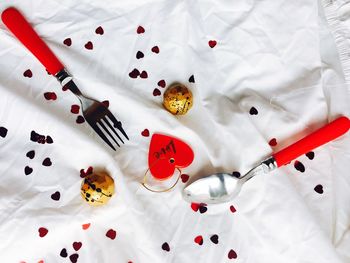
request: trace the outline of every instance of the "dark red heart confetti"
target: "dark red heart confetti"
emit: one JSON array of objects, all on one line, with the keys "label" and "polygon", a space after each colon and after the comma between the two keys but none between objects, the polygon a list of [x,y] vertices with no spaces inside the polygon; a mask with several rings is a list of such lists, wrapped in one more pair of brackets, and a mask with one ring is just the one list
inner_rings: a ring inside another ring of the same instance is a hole
[{"label": "dark red heart confetti", "polygon": [[232,177],[233,176],[237,178],[238,178],[242,175],[237,171],[235,171],[232,173]]},{"label": "dark red heart confetti", "polygon": [[80,177],[83,178],[87,176],[88,175],[92,174],[93,172],[93,168],[91,165],[85,172],[84,169],[81,169],[80,172]]},{"label": "dark red heart confetti", "polygon": [[237,257],[237,256],[236,252],[232,249],[231,249],[228,254],[228,258],[231,259],[236,259]]},{"label": "dark red heart confetti", "polygon": [[165,80],[161,79],[163,80],[158,81],[157,85],[160,87],[165,88],[166,84]]},{"label": "dark red heart confetti", "polygon": [[67,46],[71,46],[72,45],[72,41],[71,38],[66,38],[63,42],[63,44]]},{"label": "dark red heart confetti", "polygon": [[139,70],[135,68],[129,73],[129,77],[132,78],[137,78],[140,74]]},{"label": "dark red heart confetti", "polygon": [[139,51],[136,53],[136,58],[139,59],[143,58],[144,56],[143,52]]},{"label": "dark red heart confetti", "polygon": [[111,239],[114,240],[116,236],[116,231],[112,229],[109,229],[106,234],[106,238],[107,237]]},{"label": "dark red heart confetti", "polygon": [[153,46],[155,47],[152,47],[151,51],[157,54],[160,52],[158,51],[160,51],[158,46]]},{"label": "dark red heart confetti", "polygon": [[28,152],[27,152],[26,156],[31,159],[33,159],[35,156],[35,152],[36,151],[32,150]]},{"label": "dark red heart confetti", "polygon": [[23,74],[24,78],[25,77],[31,78],[33,75],[31,70],[29,69],[27,69]]},{"label": "dark red heart confetti", "polygon": [[4,127],[0,127],[0,135],[3,139],[4,138],[7,136],[8,130],[8,129]]},{"label": "dark red heart confetti", "polygon": [[255,107],[251,107],[250,111],[248,112],[252,115],[257,115],[258,113],[257,109]]},{"label": "dark red heart confetti", "polygon": [[72,263],[76,263],[79,257],[80,256],[76,253],[71,255],[70,256],[69,258]]},{"label": "dark red heart confetti", "polygon": [[210,40],[208,43],[211,48],[213,48],[217,45],[217,41],[213,40]]},{"label": "dark red heart confetti", "polygon": [[215,234],[211,236],[210,239],[214,244],[218,244],[219,242],[219,236],[216,234]]},{"label": "dark red heart confetti", "polygon": [[306,153],[306,156],[311,160],[313,160],[315,155],[313,151],[309,151],[311,152]]},{"label": "dark red heart confetti", "polygon": [[56,201],[59,201],[60,199],[60,193],[61,192],[57,191],[51,195],[51,198]]},{"label": "dark red heart confetti", "polygon": [[26,166],[24,170],[25,175],[28,175],[32,173],[33,171],[33,169],[31,167],[27,166]]},{"label": "dark red heart confetti", "polygon": [[166,242],[162,244],[162,249],[168,252],[170,251],[170,247],[168,243]]},{"label": "dark red heart confetti", "polygon": [[77,115],[76,123],[80,124],[85,122],[85,120],[83,116],[79,115],[78,117]]},{"label": "dark red heart confetti", "polygon": [[208,208],[204,205],[201,204],[199,207],[199,210],[201,214],[205,213],[205,211],[206,213]]},{"label": "dark red heart confetti", "polygon": [[189,177],[189,175],[185,174],[181,174],[181,179],[183,183],[186,183],[188,181]]},{"label": "dark red heart confetti", "polygon": [[161,95],[161,91],[157,88],[156,87],[153,91],[153,96],[160,96]]},{"label": "dark red heart confetti", "polygon": [[84,46],[86,49],[91,50],[93,49],[93,43],[90,41],[88,41]]},{"label": "dark red heart confetti", "polygon": [[148,75],[146,71],[142,71],[140,74],[140,77],[144,79],[148,78]]},{"label": "dark red heart confetti", "polygon": [[51,136],[46,136],[46,143],[51,144],[53,143],[53,140]]},{"label": "dark red heart confetti", "polygon": [[66,85],[65,84],[62,88],[62,91],[67,91],[68,90],[68,86]]},{"label": "dark red heart confetti", "polygon": [[48,100],[56,100],[57,98],[57,96],[55,92],[45,92],[44,95],[45,99]]},{"label": "dark red heart confetti", "polygon": [[51,166],[52,164],[52,163],[49,157],[48,157],[44,159],[42,163],[43,166]]},{"label": "dark red heart confetti", "polygon": [[63,248],[60,253],[60,256],[64,258],[66,258],[68,256],[67,251],[65,248]]},{"label": "dark red heart confetti", "polygon": [[104,31],[102,27],[100,26],[96,28],[95,33],[101,35],[105,34],[104,33]]},{"label": "dark red heart confetti", "polygon": [[269,142],[269,145],[272,146],[272,147],[277,145],[277,141],[276,138],[272,138]]},{"label": "dark red heart confetti", "polygon": [[109,100],[105,100],[101,102],[103,103],[102,104],[106,107],[108,108],[109,106]]},{"label": "dark red heart confetti", "polygon": [[204,244],[203,243],[203,238],[200,234],[199,236],[195,237],[194,242],[200,245]]},{"label": "dark red heart confetti", "polygon": [[305,167],[301,162],[296,160],[294,163],[294,165],[295,169],[303,173],[305,172]]},{"label": "dark red heart confetti", "polygon": [[41,237],[45,237],[47,235],[48,231],[46,228],[42,227],[41,226],[38,230],[40,238]]},{"label": "dark red heart confetti", "polygon": [[323,192],[323,186],[321,184],[317,184],[319,185],[315,186],[314,191],[315,191],[320,194],[323,194],[324,190]]},{"label": "dark red heart confetti", "polygon": [[191,83],[195,83],[194,75],[191,75],[188,81]]},{"label": "dark red heart confetti", "polygon": [[142,136],[147,137],[150,135],[149,130],[148,129],[144,129],[141,133]]},{"label": "dark red heart confetti", "polygon": [[77,251],[82,247],[82,243],[80,242],[73,242],[72,247],[73,245],[74,250]]},{"label": "dark red heart confetti", "polygon": [[191,207],[193,211],[197,212],[200,206],[200,204],[196,203],[191,203]]},{"label": "dark red heart confetti", "polygon": [[237,212],[236,211],[235,207],[232,205],[230,207],[230,211],[233,213]]},{"label": "dark red heart confetti", "polygon": [[80,106],[75,104],[71,105],[71,113],[76,114],[78,114],[80,110]]},{"label": "dark red heart confetti", "polygon": [[145,30],[142,26],[138,26],[137,30],[137,34],[141,34],[145,32]]}]

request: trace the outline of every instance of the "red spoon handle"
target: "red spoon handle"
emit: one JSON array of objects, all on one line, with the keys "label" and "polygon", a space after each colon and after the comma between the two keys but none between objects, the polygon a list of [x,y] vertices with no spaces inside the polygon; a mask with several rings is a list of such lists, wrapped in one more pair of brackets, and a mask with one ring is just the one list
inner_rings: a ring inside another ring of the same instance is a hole
[{"label": "red spoon handle", "polygon": [[37,34],[29,23],[17,9],[11,7],[3,10],[1,17],[3,22],[8,28],[27,49],[41,62],[52,75],[54,75],[64,68],[62,64],[49,48]]},{"label": "red spoon handle", "polygon": [[330,123],[307,136],[293,144],[281,150],[273,155],[276,161],[278,167],[288,163],[300,156],[314,149],[335,139],[342,135],[348,131],[350,127],[350,120],[346,117],[343,116],[338,118]]}]

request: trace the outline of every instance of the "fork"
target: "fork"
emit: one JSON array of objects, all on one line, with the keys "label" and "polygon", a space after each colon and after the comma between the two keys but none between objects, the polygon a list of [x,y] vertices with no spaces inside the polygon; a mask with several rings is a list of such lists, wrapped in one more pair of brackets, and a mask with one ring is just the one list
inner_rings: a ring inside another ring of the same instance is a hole
[{"label": "fork", "polygon": [[56,77],[64,89],[68,89],[77,96],[81,104],[82,112],[85,119],[88,123],[101,138],[114,150],[116,149],[110,139],[112,139],[119,148],[120,146],[118,140],[124,144],[123,140],[116,130],[117,129],[125,138],[129,140],[127,135],[122,126],[121,122],[117,120],[104,104],[96,100],[83,95],[74,82],[72,77],[64,67],[63,65],[45,43],[37,34],[29,23],[17,9],[13,7],[9,7],[3,11],[1,17],[3,22],[7,27],[26,48],[37,58],[50,74]]}]

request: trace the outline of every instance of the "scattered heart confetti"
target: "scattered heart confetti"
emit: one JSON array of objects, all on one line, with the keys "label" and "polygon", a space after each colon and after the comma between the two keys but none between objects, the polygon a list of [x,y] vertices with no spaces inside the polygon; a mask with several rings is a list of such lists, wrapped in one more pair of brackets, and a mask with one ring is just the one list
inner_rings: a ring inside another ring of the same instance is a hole
[{"label": "scattered heart confetti", "polygon": [[45,137],[45,136],[35,132],[36,131],[31,131],[30,138],[31,141],[41,143],[39,144],[44,144],[46,142]]},{"label": "scattered heart confetti", "polygon": [[303,173],[305,172],[305,167],[301,162],[296,160],[294,163],[294,165],[295,169]]},{"label": "scattered heart confetti", "polygon": [[61,192],[57,191],[51,195],[51,198],[56,201],[59,201],[60,199],[60,193]]},{"label": "scattered heart confetti", "polygon": [[72,263],[76,263],[79,257],[80,256],[76,253],[74,254],[72,254],[69,258]]},{"label": "scattered heart confetti", "polygon": [[208,209],[205,205],[201,204],[199,208],[200,213],[202,214],[208,211],[206,210]]},{"label": "scattered heart confetti", "polygon": [[188,81],[191,83],[195,83],[195,80],[194,75],[191,75]]},{"label": "scattered heart confetti", "polygon": [[272,147],[277,145],[277,141],[276,138],[272,138],[269,142],[269,145],[272,146]]},{"label": "scattered heart confetti", "polygon": [[216,234],[215,234],[211,236],[210,239],[214,244],[218,244],[219,242],[219,236]]},{"label": "scattered heart confetti", "polygon": [[51,159],[48,157],[44,159],[42,163],[43,166],[51,166],[52,164]]},{"label": "scattered heart confetti", "polygon": [[33,169],[31,167],[27,166],[26,166],[24,170],[25,175],[28,175],[32,173],[33,171]]},{"label": "scattered heart confetti", "polygon": [[251,107],[250,111],[248,112],[252,115],[257,115],[258,113],[257,109],[255,107]]},{"label": "scattered heart confetti", "polygon": [[93,49],[93,43],[90,41],[88,41],[84,46],[86,49],[91,50]]},{"label": "scattered heart confetti", "polygon": [[113,240],[115,239],[116,235],[116,231],[112,229],[109,229],[106,234],[107,237]]},{"label": "scattered heart confetti", "polygon": [[146,71],[142,71],[140,75],[140,77],[144,79],[148,78],[148,75]]},{"label": "scattered heart confetti", "polygon": [[72,45],[72,41],[71,38],[66,38],[63,42],[63,44],[67,46],[71,46]]},{"label": "scattered heart confetti", "polygon": [[217,41],[213,40],[210,40],[208,43],[210,47],[210,48],[214,48],[217,44]]},{"label": "scattered heart confetti", "polygon": [[86,230],[90,227],[91,223],[85,223],[87,224],[83,224],[82,227],[83,230]]},{"label": "scattered heart confetti", "polygon": [[141,34],[145,32],[145,30],[142,26],[138,26],[137,30],[137,34]]},{"label": "scattered heart confetti", "polygon": [[162,249],[168,252],[170,251],[170,247],[168,243],[166,242],[162,244]]},{"label": "scattered heart confetti", "polygon": [[80,124],[85,122],[85,120],[83,116],[79,115],[78,117],[77,115],[76,123]]},{"label": "scattered heart confetti", "polygon": [[165,88],[166,84],[165,80],[163,79],[159,81],[158,81],[157,85],[160,87]]},{"label": "scattered heart confetti", "polygon": [[200,234],[199,236],[195,237],[194,242],[198,244],[198,245],[202,245],[203,243],[203,238]]},{"label": "scattered heart confetti", "polygon": [[37,262],[39,263],[44,263],[44,260],[40,260],[40,261]]},{"label": "scattered heart confetti", "polygon": [[158,54],[159,52],[160,51],[158,46],[153,46],[155,47],[152,47],[151,51],[154,53]]},{"label": "scattered heart confetti", "polygon": [[236,259],[237,257],[237,256],[236,252],[232,249],[231,249],[228,254],[228,258],[231,259]]},{"label": "scattered heart confetti", "polygon": [[41,237],[45,237],[47,235],[48,231],[46,228],[42,227],[41,226],[38,230],[40,238]]},{"label": "scattered heart confetti", "polygon": [[321,194],[323,194],[324,190],[323,192],[323,186],[321,184],[317,184],[319,185],[315,186],[314,190],[318,193]]},{"label": "scattered heart confetti", "polygon": [[196,203],[191,203],[191,207],[193,211],[197,212],[199,210],[200,204]]},{"label": "scattered heart confetti", "polygon": [[102,104],[106,107],[108,108],[109,106],[109,100],[105,100],[101,102],[103,103]]},{"label": "scattered heart confetti", "polygon": [[104,29],[100,26],[96,28],[95,33],[101,35],[105,34],[104,33]]},{"label": "scattered heart confetti", "polygon": [[132,78],[137,78],[140,74],[139,70],[135,68],[129,73],[129,77]]},{"label": "scattered heart confetti", "polygon": [[141,135],[145,137],[149,137],[150,134],[148,129],[144,129],[141,133]]},{"label": "scattered heart confetti", "polygon": [[230,207],[230,211],[233,213],[237,212],[236,211],[235,207],[232,205]]},{"label": "scattered heart confetti", "polygon": [[81,169],[80,172],[80,177],[83,178],[84,178],[88,175],[93,173],[93,168],[91,165],[85,172],[84,169]]},{"label": "scattered heart confetti", "polygon": [[35,156],[35,152],[36,151],[32,150],[28,152],[27,152],[26,156],[31,159],[33,159]]},{"label": "scattered heart confetti", "polygon": [[139,51],[136,53],[136,58],[139,59],[143,58],[144,56],[143,52]]},{"label": "scattered heart confetti", "polygon": [[237,171],[235,171],[232,173],[232,177],[233,176],[237,178],[238,178],[242,175]]},{"label": "scattered heart confetti", "polygon": [[74,250],[77,251],[82,247],[82,243],[80,242],[73,242],[72,247],[73,245]]},{"label": "scattered heart confetti", "polygon": [[27,69],[23,74],[24,77],[31,78],[33,75],[31,70],[29,69]]},{"label": "scattered heart confetti", "polygon": [[185,174],[181,174],[181,179],[183,183],[186,183],[189,179],[189,175]]},{"label": "scattered heart confetti", "polygon": [[60,256],[64,258],[66,258],[68,256],[67,251],[65,248],[63,248],[60,253]]},{"label": "scattered heart confetti", "polygon": [[311,160],[313,160],[315,155],[313,151],[309,151],[311,152],[306,153],[306,156]]},{"label": "scattered heart confetti", "polygon": [[78,114],[80,110],[80,106],[75,104],[71,105],[71,113],[76,114]]},{"label": "scattered heart confetti", "polygon": [[45,99],[48,100],[56,100],[57,98],[57,96],[55,92],[45,92],[44,95]]},{"label": "scattered heart confetti", "polygon": [[156,87],[153,91],[153,96],[160,96],[161,95],[161,91],[157,88]]},{"label": "scattered heart confetti", "polygon": [[46,143],[51,144],[53,143],[53,140],[51,136],[46,136],[46,140],[45,138]]},{"label": "scattered heart confetti", "polygon": [[0,127],[0,137],[5,138],[7,136],[8,130],[8,129],[4,127]]}]

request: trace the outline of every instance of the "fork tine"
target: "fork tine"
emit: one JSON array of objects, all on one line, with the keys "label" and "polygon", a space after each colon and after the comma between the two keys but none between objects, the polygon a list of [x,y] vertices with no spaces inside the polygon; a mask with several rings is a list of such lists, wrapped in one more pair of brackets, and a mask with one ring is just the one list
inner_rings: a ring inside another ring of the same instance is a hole
[{"label": "fork tine", "polygon": [[117,132],[116,131],[112,126],[106,117],[102,118],[108,126],[117,136],[121,141],[124,145],[124,142]]},{"label": "fork tine", "polygon": [[116,119],[112,113],[110,112],[108,112],[107,116],[111,119],[114,125],[114,127],[118,128],[127,139],[129,140],[128,136],[127,135],[122,127],[122,123]]},{"label": "fork tine", "polygon": [[115,151],[116,151],[115,147],[112,144],[108,139],[103,133],[99,127],[94,123],[89,123],[90,125],[101,138]]},{"label": "fork tine", "polygon": [[119,147],[120,147],[119,143],[117,141],[112,135],[107,128],[102,122],[101,120],[97,122],[104,130],[113,140],[118,146]]}]

